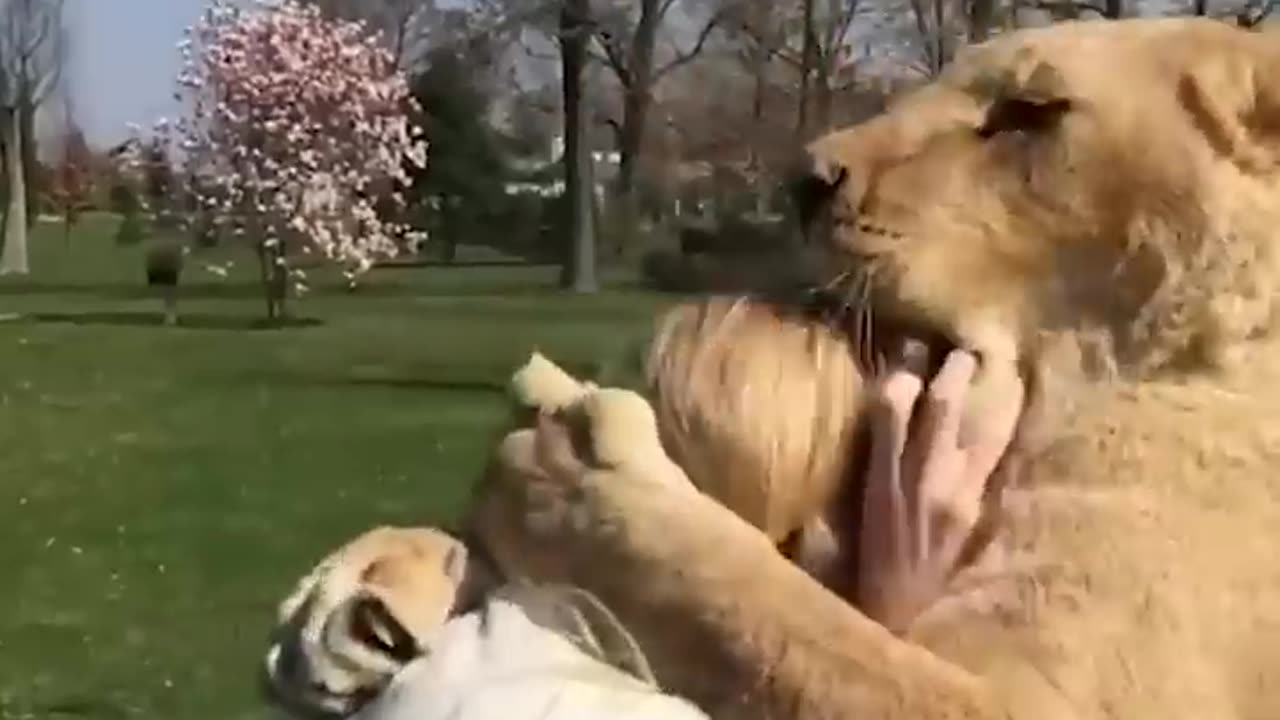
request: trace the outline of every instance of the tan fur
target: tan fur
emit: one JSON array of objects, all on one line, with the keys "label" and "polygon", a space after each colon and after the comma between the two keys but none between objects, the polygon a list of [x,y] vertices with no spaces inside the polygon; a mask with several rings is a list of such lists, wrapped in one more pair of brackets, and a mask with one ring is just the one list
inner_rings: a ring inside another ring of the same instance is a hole
[{"label": "tan fur", "polygon": [[461,542],[437,529],[381,527],[365,532],[326,557],[302,579],[279,607],[277,629],[266,659],[267,678],[276,699],[287,708],[304,714],[313,712],[347,714],[377,693],[411,658],[426,652],[459,598],[467,563],[467,550]]},{"label": "tan fur", "polygon": [[[772,496],[803,507],[813,496],[774,494],[774,477],[735,487],[732,458],[723,477],[698,482],[719,498],[767,496],[741,505],[749,523],[710,497],[673,489],[687,481],[677,469],[655,478],[660,462],[605,465],[583,452],[566,427],[559,447],[539,449],[527,429],[507,437],[488,476],[472,520],[508,572],[572,581],[600,596],[638,638],[665,687],[690,696],[719,718],[934,718],[1267,720],[1280,716],[1280,536],[1280,344],[1267,339],[1280,290],[1280,42],[1204,19],[1069,23],[1015,34],[964,51],[940,80],[904,98],[881,117],[821,139],[811,147],[814,173],[831,188],[827,209],[836,245],[874,274],[876,309],[939,331],[982,355],[985,367],[1016,361],[1034,373],[1074,374],[1090,384],[1078,413],[1054,417],[1043,445],[1018,444],[1007,460],[998,534],[977,563],[955,581],[954,594],[918,622],[907,639],[894,638],[779,556],[765,532]],[[1039,127],[1015,126],[983,138],[976,131],[1013,103],[1058,107],[1068,108]],[[529,525],[525,510],[537,499],[561,522]],[[678,457],[692,455],[672,433],[684,426],[663,424],[663,441]],[[600,414],[586,436],[623,432]],[[759,421],[782,428],[803,420],[764,413]],[[1049,386],[1038,402],[1051,407],[1068,399]]]}]

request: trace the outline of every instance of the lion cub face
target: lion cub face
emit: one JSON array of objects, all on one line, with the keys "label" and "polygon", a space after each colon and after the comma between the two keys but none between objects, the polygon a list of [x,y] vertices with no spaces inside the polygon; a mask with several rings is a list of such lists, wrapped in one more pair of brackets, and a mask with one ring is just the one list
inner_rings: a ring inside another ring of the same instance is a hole
[{"label": "lion cub face", "polygon": [[1118,367],[1143,371],[1199,354],[1212,361],[1218,349],[1256,334],[1271,321],[1280,273],[1272,236],[1280,218],[1280,81],[1274,71],[1280,56],[1275,39],[1208,20],[1168,19],[1068,23],[1013,33],[963,51],[938,80],[903,97],[884,115],[820,138],[808,147],[808,175],[798,192],[813,228],[829,231],[828,239],[878,312],[942,334],[948,342],[990,356],[1027,355],[1043,333],[1090,333],[1102,338]]},{"label": "lion cub face", "polygon": [[466,577],[467,553],[464,544],[445,533],[431,528],[382,528],[364,533],[323,560],[299,584],[279,608],[276,634],[266,658],[267,677],[274,700],[296,714],[306,716],[347,715],[377,694],[402,667],[427,651],[457,603]]}]

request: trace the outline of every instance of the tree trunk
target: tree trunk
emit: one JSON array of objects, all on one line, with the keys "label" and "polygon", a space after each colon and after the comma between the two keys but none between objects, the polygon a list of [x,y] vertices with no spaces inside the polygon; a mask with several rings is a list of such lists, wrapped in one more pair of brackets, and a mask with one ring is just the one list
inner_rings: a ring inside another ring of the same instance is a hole
[{"label": "tree trunk", "polygon": [[803,34],[799,90],[797,102],[796,136],[801,143],[808,139],[808,119],[810,82],[816,58],[816,32],[814,26],[814,0],[803,0]]},{"label": "tree trunk", "polygon": [[461,231],[458,215],[454,207],[454,202],[460,202],[451,196],[444,196],[441,203],[441,233],[442,238],[441,249],[441,262],[451,265],[456,262],[458,241]]},{"label": "tree trunk", "polygon": [[822,133],[830,129],[833,102],[832,73],[834,69],[832,65],[835,61],[835,51],[833,47],[831,58],[825,59],[817,64],[815,82],[811,92],[814,97],[814,110],[811,124]]},{"label": "tree trunk", "polygon": [[160,293],[164,309],[164,318],[163,323],[167,326],[176,326],[178,323],[177,304],[178,296],[178,286],[175,284],[164,286],[160,288]]},{"label": "tree trunk", "polygon": [[28,230],[34,226],[39,212],[38,202],[41,179],[38,174],[39,169],[35,125],[36,108],[29,98],[21,98],[17,114],[21,127],[21,154],[26,203],[26,219]]},{"label": "tree trunk", "polygon": [[593,185],[590,150],[587,139],[587,118],[583,76],[587,60],[589,7],[589,0],[563,0],[560,23],[565,136],[564,164],[565,192],[569,216],[569,239],[561,277],[561,285],[581,294],[597,292],[595,227],[593,221]]},{"label": "tree trunk", "polygon": [[29,274],[29,269],[27,249],[28,241],[27,200],[22,158],[22,125],[15,110],[0,110],[0,128],[4,134],[6,175],[8,182],[8,206],[5,216],[3,249],[0,253],[0,274]]},{"label": "tree trunk", "polygon": [[1119,19],[1124,17],[1124,5],[1123,0],[1104,0],[1104,16],[1109,19]]},{"label": "tree trunk", "polygon": [[970,43],[975,44],[984,42],[989,38],[994,19],[996,7],[995,0],[970,0],[968,11],[968,39]]},{"label": "tree trunk", "polygon": [[637,200],[635,196],[637,169],[646,134],[648,113],[651,106],[654,81],[654,56],[659,28],[661,24],[661,5],[658,0],[641,0],[639,17],[629,49],[624,86],[623,119],[619,137],[619,166],[615,195],[615,212],[611,213],[616,219],[614,230],[616,255],[622,256],[633,244],[638,215]]},{"label": "tree trunk", "polygon": [[941,74],[942,70],[949,61],[950,57],[947,28],[946,8],[943,0],[932,0],[934,15],[934,30],[936,41],[934,57],[933,76],[935,77]]},{"label": "tree trunk", "polygon": [[[286,304],[288,284],[288,273],[285,261],[285,250],[283,241],[279,240],[273,245],[268,244],[264,227],[260,217],[251,210],[249,224],[256,245],[260,268],[260,280],[262,284],[267,323],[273,324],[286,317]],[[256,198],[250,206],[256,206]]]},{"label": "tree trunk", "polygon": [[771,58],[767,47],[761,44],[753,48],[752,71],[754,82],[751,112],[753,137],[751,142],[747,142],[748,152],[748,166],[750,170],[754,190],[756,211],[757,215],[763,217],[768,210],[769,190],[765,177],[763,160],[757,148],[764,139],[764,119],[766,83],[766,76]]},{"label": "tree trunk", "polygon": [[636,178],[638,161],[643,147],[645,130],[652,89],[639,90],[634,88],[626,92],[624,100],[624,117],[619,138],[619,164],[614,203],[616,220],[614,230],[616,255],[621,257],[632,247],[635,235],[636,223],[639,214],[636,193]]},{"label": "tree trunk", "polygon": [[287,314],[287,271],[281,251],[278,245],[272,248],[266,247],[265,243],[259,243],[259,254],[267,321],[273,324],[285,318]]},{"label": "tree trunk", "polygon": [[266,319],[268,323],[276,321],[276,305],[274,301],[269,253],[263,241],[259,238],[256,242],[260,271],[260,279],[263,290],[263,298],[265,303]]},{"label": "tree trunk", "polygon": [[1194,0],[1193,13],[1196,16],[1202,17],[1207,16],[1207,7],[1208,3],[1207,0]]}]

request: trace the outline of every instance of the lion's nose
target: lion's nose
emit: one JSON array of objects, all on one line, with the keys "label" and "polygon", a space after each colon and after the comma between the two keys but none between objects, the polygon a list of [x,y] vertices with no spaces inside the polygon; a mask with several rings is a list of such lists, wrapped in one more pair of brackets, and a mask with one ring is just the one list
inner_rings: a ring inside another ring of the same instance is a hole
[{"label": "lion's nose", "polygon": [[816,233],[820,232],[839,190],[849,179],[849,170],[817,143],[803,149],[794,159],[790,166],[787,179],[788,194],[795,210],[797,220],[804,235],[812,241]]}]

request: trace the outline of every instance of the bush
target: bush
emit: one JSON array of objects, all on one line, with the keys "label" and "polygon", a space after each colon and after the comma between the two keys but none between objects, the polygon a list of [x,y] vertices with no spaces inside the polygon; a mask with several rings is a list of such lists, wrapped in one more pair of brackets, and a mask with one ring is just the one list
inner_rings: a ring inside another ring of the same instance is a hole
[{"label": "bush", "polygon": [[653,289],[664,292],[692,293],[706,290],[710,280],[699,269],[694,259],[673,251],[660,249],[650,251],[644,254],[641,261],[641,275],[647,285]]},{"label": "bush", "polygon": [[823,278],[820,254],[805,247],[766,253],[713,255],[707,254],[686,255],[670,250],[657,250],[644,254],[641,265],[641,277],[648,287],[662,292],[697,293],[777,292],[812,287]]},{"label": "bush", "polygon": [[749,255],[779,253],[793,247],[788,226],[779,221],[763,221],[734,216],[729,216],[717,225],[706,222],[692,222],[681,228],[679,234],[681,251],[685,254],[736,255]]}]

